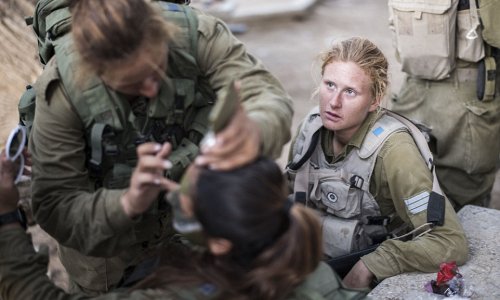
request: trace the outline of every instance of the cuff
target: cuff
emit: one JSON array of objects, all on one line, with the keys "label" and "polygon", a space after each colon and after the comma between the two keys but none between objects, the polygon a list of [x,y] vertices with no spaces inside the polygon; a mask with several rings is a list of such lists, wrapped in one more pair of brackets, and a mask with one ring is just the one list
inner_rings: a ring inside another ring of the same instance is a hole
[{"label": "cuff", "polygon": [[[401,273],[399,270],[398,265],[394,258],[389,255],[385,255],[381,253],[381,249],[377,249],[377,250],[365,256],[361,257],[361,259],[365,265],[374,275],[379,282],[384,279]],[[383,247],[382,245],[378,248]]]},{"label": "cuff", "polygon": [[136,218],[132,219],[126,214],[121,204],[120,200],[122,195],[127,190],[108,190],[107,201],[105,201],[106,218],[107,218],[110,227],[116,232],[123,232],[128,230],[136,224],[141,218]]},{"label": "cuff", "polygon": [[281,153],[278,153],[276,144],[279,140],[278,141],[278,136],[273,133],[271,129],[272,127],[266,121],[265,115],[259,112],[253,111],[255,112],[248,112],[248,117],[256,124],[259,129],[260,147],[260,154],[264,156],[274,158],[272,159],[278,158]]},{"label": "cuff", "polygon": [[13,227],[11,228],[6,228],[0,232],[0,262],[3,258],[7,259],[12,256],[18,257],[21,254],[27,253],[31,254],[35,254],[30,237],[22,227]]}]

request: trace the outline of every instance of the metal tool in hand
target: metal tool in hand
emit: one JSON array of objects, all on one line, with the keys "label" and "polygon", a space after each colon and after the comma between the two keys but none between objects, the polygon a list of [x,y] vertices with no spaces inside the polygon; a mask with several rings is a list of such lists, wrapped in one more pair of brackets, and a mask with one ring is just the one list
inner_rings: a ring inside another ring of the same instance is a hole
[{"label": "metal tool in hand", "polygon": [[14,183],[17,184],[20,180],[23,174],[24,167],[25,163],[23,152],[26,142],[26,130],[24,126],[19,125],[13,129],[10,133],[6,145],[6,157],[11,161],[16,163],[19,168]]},{"label": "metal tool in hand", "polygon": [[217,100],[209,115],[209,130],[201,142],[201,146],[211,147],[216,144],[216,134],[223,130],[230,122],[232,118],[235,114],[237,110],[239,101],[239,95],[233,80],[228,87],[226,95],[221,99]]}]

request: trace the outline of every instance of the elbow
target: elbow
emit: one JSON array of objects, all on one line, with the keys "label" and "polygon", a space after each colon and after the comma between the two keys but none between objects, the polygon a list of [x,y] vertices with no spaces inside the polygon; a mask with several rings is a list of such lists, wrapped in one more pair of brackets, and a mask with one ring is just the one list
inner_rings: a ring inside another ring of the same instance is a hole
[{"label": "elbow", "polygon": [[463,231],[461,231],[454,235],[453,238],[450,238],[447,244],[449,245],[446,254],[445,261],[455,261],[458,265],[462,265],[466,263],[469,255],[469,251],[468,242],[465,235]]}]

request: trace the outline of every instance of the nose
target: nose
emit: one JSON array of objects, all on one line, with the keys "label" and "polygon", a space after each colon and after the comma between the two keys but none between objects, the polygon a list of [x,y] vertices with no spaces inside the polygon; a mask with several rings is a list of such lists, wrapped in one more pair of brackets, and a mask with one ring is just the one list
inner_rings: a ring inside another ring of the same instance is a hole
[{"label": "nose", "polygon": [[334,92],[332,92],[331,97],[329,103],[332,108],[340,108],[342,105],[342,100],[340,96],[340,93]]},{"label": "nose", "polygon": [[149,98],[155,97],[156,96],[158,92],[160,87],[160,83],[158,79],[153,76],[150,76],[145,79],[144,80],[140,89],[139,93],[143,96]]}]

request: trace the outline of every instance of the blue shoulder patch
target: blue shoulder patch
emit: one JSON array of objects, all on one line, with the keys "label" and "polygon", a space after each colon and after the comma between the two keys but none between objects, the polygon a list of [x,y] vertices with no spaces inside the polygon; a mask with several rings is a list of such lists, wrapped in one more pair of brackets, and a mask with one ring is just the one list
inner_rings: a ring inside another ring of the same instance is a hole
[{"label": "blue shoulder patch", "polygon": [[382,127],[378,127],[376,128],[371,132],[374,134],[374,135],[378,137],[378,136],[384,132],[384,129]]},{"label": "blue shoulder patch", "polygon": [[217,289],[216,286],[210,283],[205,283],[201,285],[200,285],[199,289],[202,294],[206,296],[210,296],[214,294],[215,293]]},{"label": "blue shoulder patch", "polygon": [[179,11],[177,12],[181,11],[180,6],[179,8],[178,4],[172,3],[166,3],[169,11]]}]

